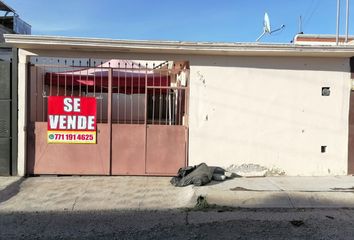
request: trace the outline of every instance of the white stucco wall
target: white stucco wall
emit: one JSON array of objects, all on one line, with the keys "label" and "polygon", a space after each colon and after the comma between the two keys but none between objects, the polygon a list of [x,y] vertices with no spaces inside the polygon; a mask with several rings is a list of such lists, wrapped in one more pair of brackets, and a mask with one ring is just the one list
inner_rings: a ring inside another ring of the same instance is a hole
[{"label": "white stucco wall", "polygon": [[[191,84],[190,95],[189,164],[193,165],[202,162],[212,165],[227,167],[231,165],[255,164],[282,171],[287,175],[342,175],[347,173],[348,121],[349,97],[351,85],[349,71],[349,59],[341,58],[303,58],[295,57],[291,58],[283,57],[198,57],[191,60]],[[326,97],[321,95],[322,87],[330,87],[331,95]],[[326,152],[321,154],[321,146],[327,146]]]},{"label": "white stucco wall", "polygon": [[27,52],[19,48],[18,59],[18,150],[17,163],[18,167],[17,171],[19,176],[24,176],[26,172],[26,140],[27,136],[26,131],[26,99],[27,93],[26,95],[27,79],[27,66],[26,68],[27,60]]}]

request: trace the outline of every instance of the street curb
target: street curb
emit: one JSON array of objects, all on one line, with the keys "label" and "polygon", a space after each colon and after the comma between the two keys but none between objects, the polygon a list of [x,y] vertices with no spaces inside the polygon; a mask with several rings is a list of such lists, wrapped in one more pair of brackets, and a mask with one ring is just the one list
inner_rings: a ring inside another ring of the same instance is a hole
[{"label": "street curb", "polygon": [[323,208],[354,208],[354,192],[337,192],[333,191],[329,192],[311,192],[289,191],[231,191],[212,189],[207,189],[199,188],[195,190],[197,196],[204,196],[209,204],[214,204],[219,206],[223,206],[239,208]]}]

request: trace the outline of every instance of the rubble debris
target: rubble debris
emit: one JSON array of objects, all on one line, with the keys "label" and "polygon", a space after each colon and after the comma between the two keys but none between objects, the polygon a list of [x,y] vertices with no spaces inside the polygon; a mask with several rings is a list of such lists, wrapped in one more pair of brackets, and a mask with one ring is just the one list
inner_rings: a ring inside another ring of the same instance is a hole
[{"label": "rubble debris", "polygon": [[301,220],[293,220],[289,222],[294,226],[299,227],[305,223]]},{"label": "rubble debris", "polygon": [[202,196],[198,196],[196,206],[195,204],[195,209],[200,210],[209,208],[210,206],[206,199],[206,197]]},{"label": "rubble debris", "polygon": [[281,176],[285,175],[285,171],[279,168],[274,167],[272,168],[268,168],[264,166],[257,164],[249,163],[251,164],[247,164],[235,165],[233,164],[226,168],[227,171],[231,172],[244,177],[256,177],[275,176]]}]

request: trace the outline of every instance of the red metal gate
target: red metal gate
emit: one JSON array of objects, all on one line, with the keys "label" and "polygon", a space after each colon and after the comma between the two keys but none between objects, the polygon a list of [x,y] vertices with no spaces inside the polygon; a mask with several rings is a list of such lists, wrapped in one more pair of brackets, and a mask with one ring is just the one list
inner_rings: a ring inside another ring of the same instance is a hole
[{"label": "red metal gate", "polygon": [[[53,65],[53,60],[48,65],[48,58],[34,58],[29,66],[30,70],[28,94],[29,93],[28,153],[27,168],[29,174],[125,175],[173,175],[181,167],[186,166],[187,162],[188,132],[188,85],[189,67],[187,62],[162,62],[158,64],[151,64],[122,60],[98,61],[87,59],[86,66],[82,66],[82,60],[72,59],[68,60],[59,59]],[[47,123],[47,96],[93,96],[97,98],[97,144],[48,144],[46,139]]]}]

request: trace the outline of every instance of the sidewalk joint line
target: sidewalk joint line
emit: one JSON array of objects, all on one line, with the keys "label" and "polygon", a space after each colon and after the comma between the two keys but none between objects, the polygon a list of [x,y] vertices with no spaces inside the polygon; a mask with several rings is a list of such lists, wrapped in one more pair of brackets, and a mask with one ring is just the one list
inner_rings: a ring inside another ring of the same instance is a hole
[{"label": "sidewalk joint line", "polygon": [[[80,195],[76,197],[72,206],[71,211],[74,211],[74,209],[76,205],[78,200],[81,195]],[[89,179],[87,184],[86,184],[84,192],[83,191],[82,196],[86,193],[90,182],[90,181]]]}]

